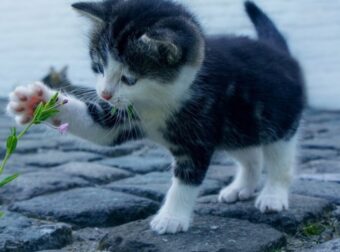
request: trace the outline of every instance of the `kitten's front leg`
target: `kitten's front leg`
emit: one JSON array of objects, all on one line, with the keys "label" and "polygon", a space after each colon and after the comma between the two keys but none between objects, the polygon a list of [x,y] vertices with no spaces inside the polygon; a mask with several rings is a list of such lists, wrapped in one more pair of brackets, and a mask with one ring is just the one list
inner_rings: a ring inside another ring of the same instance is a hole
[{"label": "kitten's front leg", "polygon": [[[54,117],[49,120],[50,123],[57,126],[63,123],[68,123],[70,133],[98,144],[107,145],[124,142],[140,136],[138,128],[130,127],[131,123],[130,121],[128,129],[123,121],[120,125],[116,119],[118,118],[110,115],[110,111],[107,107],[110,105],[87,103],[73,97],[60,94],[58,99],[61,101],[67,99],[68,103],[58,109],[61,111]],[[33,118],[34,109],[39,103],[48,101],[56,92],[39,82],[30,85],[17,87],[14,92],[10,94],[9,101],[7,108],[8,113],[13,116],[18,124],[25,124],[30,122]]]},{"label": "kitten's front leg", "polygon": [[159,234],[183,232],[187,231],[190,225],[191,217],[196,199],[199,191],[199,186],[197,186],[186,184],[186,182],[178,178],[174,177],[173,178],[172,184],[166,196],[165,202],[157,214],[153,219],[150,225],[153,231],[157,232]]},{"label": "kitten's front leg", "polygon": [[151,229],[159,234],[183,232],[187,231],[189,228],[195,203],[199,192],[200,185],[202,182],[206,172],[207,166],[199,167],[200,166],[191,161],[191,158],[185,161],[182,159],[177,159],[177,163],[174,169],[174,176],[172,180],[172,184],[167,194],[163,205],[157,214],[150,223]]}]

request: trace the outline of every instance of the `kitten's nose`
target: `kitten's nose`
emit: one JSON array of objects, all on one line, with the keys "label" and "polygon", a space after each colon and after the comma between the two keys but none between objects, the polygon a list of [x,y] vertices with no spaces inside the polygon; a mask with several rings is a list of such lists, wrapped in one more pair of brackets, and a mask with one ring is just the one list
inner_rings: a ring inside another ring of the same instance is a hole
[{"label": "kitten's nose", "polygon": [[112,93],[111,93],[108,91],[104,90],[103,92],[102,90],[101,96],[103,99],[108,101],[109,100],[113,97]]}]

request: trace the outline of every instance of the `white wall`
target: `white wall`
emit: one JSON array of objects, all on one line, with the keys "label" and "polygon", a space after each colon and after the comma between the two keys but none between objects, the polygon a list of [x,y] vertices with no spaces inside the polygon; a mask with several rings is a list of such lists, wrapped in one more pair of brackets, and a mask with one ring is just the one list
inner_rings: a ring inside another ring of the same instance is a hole
[{"label": "white wall", "polygon": [[[66,64],[70,65],[70,73],[72,81],[93,85],[94,79],[90,71],[87,53],[86,22],[77,16],[69,6],[75,0],[0,0],[0,96],[5,96],[14,85],[23,84],[38,79],[46,72],[50,65],[61,67]],[[267,11],[287,37],[294,53],[301,61],[305,70],[308,84],[311,104],[318,107],[340,109],[340,0],[256,0],[258,4]],[[207,32],[211,34],[216,33],[230,33],[254,35],[254,30],[244,12],[242,0],[177,0],[191,6],[201,19]]]}]

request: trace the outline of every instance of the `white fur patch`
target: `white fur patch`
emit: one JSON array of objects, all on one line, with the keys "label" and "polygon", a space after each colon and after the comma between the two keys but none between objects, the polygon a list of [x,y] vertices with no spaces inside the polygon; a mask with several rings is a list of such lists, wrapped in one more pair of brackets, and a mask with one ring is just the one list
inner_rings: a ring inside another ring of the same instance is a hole
[{"label": "white fur patch", "polygon": [[159,234],[171,233],[184,232],[188,230],[191,221],[191,217],[196,199],[199,191],[199,187],[192,186],[183,184],[182,182],[175,178],[173,178],[173,182],[171,187],[167,194],[166,199],[164,204],[157,214],[151,222],[150,225],[153,231],[157,232]]},{"label": "white fur patch", "polygon": [[66,97],[70,101],[61,108],[58,117],[63,122],[69,122],[69,129],[72,134],[78,136],[82,138],[101,145],[112,145],[113,141],[118,134],[120,128],[109,129],[105,129],[95,122],[89,114],[86,104],[73,97]]},{"label": "white fur patch", "polygon": [[266,164],[267,172],[267,180],[263,189],[257,199],[255,204],[258,209],[262,212],[279,212],[283,210],[288,209],[289,205],[289,187],[294,174],[295,156],[297,141],[297,135],[289,141],[281,141],[264,147],[264,155]]},{"label": "white fur patch", "polygon": [[239,200],[246,200],[254,196],[263,167],[263,158],[262,147],[254,147],[241,150],[230,152],[229,153],[239,164],[238,170],[237,174],[232,183],[221,191],[218,198],[220,202],[233,203]]},{"label": "white fur patch", "polygon": [[255,206],[262,212],[279,212],[284,210],[288,210],[289,206],[288,194],[288,187],[281,187],[273,185],[267,185],[261,192],[257,199],[256,198]]},{"label": "white fur patch", "polygon": [[120,63],[112,59],[112,57],[108,57],[108,63],[106,68],[105,69],[104,74],[98,74],[97,77],[97,81],[96,88],[98,96],[101,97],[102,92],[110,93],[114,97],[115,95],[116,97],[119,90],[119,87],[123,70],[123,65]]},{"label": "white fur patch", "polygon": [[160,130],[165,128],[167,119],[174,113],[178,111],[186,100],[190,98],[191,95],[189,89],[195,79],[198,69],[191,67],[183,67],[179,76],[173,83],[165,84],[160,83],[150,80],[143,80],[142,83],[137,83],[137,85],[132,87],[124,87],[121,94],[133,103],[138,114],[140,116],[142,125],[150,139],[162,144],[167,145],[167,144],[162,137]]}]

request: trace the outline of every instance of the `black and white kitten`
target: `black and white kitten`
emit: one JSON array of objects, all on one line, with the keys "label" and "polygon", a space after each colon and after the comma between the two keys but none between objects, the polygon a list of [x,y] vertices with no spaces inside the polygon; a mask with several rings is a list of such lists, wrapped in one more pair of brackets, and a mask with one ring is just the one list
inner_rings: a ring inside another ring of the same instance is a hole
[{"label": "black and white kitten", "polygon": [[[257,30],[259,39],[257,41],[244,37],[232,37],[226,36],[206,37],[195,17],[181,5],[167,0],[108,0],[101,2],[73,4],[74,8],[92,21],[94,30],[91,35],[90,52],[93,71],[98,75],[97,92],[102,99],[97,102],[92,102],[80,95],[68,97],[69,102],[51,123],[69,122],[71,133],[99,144],[112,145],[146,137],[167,147],[174,156],[173,180],[164,204],[152,221],[151,228],[159,234],[180,232],[188,230],[196,198],[215,149],[224,149],[241,165],[233,182],[220,192],[219,200],[228,203],[253,198],[263,167],[267,168],[267,180],[255,203],[262,212],[287,210],[289,185],[292,179],[298,127],[305,102],[304,81],[298,64],[291,56],[286,42],[273,23],[254,3],[246,2],[246,10]],[[18,87],[11,95],[8,110],[19,123],[28,123],[31,119],[32,100],[48,100],[55,92],[43,84]],[[131,115],[131,105],[134,111]]]}]

